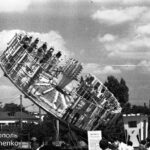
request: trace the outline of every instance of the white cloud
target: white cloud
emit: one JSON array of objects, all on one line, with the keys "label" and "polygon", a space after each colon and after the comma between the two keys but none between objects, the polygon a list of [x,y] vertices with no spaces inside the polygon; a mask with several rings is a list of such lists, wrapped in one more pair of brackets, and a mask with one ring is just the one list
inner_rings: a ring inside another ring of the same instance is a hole
[{"label": "white cloud", "polygon": [[120,59],[129,59],[136,60],[145,59],[149,59],[150,57],[150,52],[124,52],[114,51],[112,52],[111,52],[107,55],[110,57],[111,57],[115,58],[119,60]]},{"label": "white cloud", "polygon": [[149,4],[150,4],[150,1],[148,0],[92,0],[92,2],[99,3],[105,5],[113,5],[111,4],[115,5],[113,4],[124,5],[129,6],[136,5],[146,4],[144,5]]},{"label": "white cloud", "polygon": [[56,31],[49,31],[48,33],[44,33],[32,32],[28,33],[32,35],[35,37],[39,37],[40,40],[44,42],[47,42],[49,46],[53,46],[54,47],[56,51],[60,51],[59,50],[67,53],[67,51],[65,45],[66,44],[62,36]]},{"label": "white cloud", "polygon": [[[91,0],[92,2],[95,2],[95,3],[101,3],[101,4],[112,4],[112,3],[118,3],[119,2],[119,0]],[[120,0],[121,1],[121,0]]]},{"label": "white cloud", "polygon": [[[29,32],[28,34],[33,36],[35,38],[37,37],[44,42],[47,42],[49,46],[53,46],[56,51],[62,51],[64,55],[68,55],[66,56],[72,55],[67,49],[65,46],[66,43],[65,42],[63,38],[58,32],[54,31],[50,31],[47,33],[43,33],[33,32]],[[0,53],[1,53],[6,49],[7,45],[7,44],[10,40],[15,34],[16,33],[24,32],[26,31],[18,30],[4,30],[0,32],[0,40],[1,38],[0,45],[0,51],[1,49]]]},{"label": "white cloud", "polygon": [[71,3],[69,4],[80,2],[88,2],[85,0],[0,0],[0,13],[4,12],[5,13],[18,12],[20,13],[25,11],[29,9],[28,8],[32,5],[47,3]]},{"label": "white cloud", "polygon": [[[8,98],[5,102],[10,101],[11,98],[9,100],[9,96],[10,97],[16,97],[16,95],[19,95],[20,91],[19,93],[19,89],[18,91],[16,87],[15,89],[15,86],[3,85],[1,85],[0,88],[1,93],[1,97],[6,98]],[[12,96],[12,95],[13,95],[14,96]],[[18,99],[19,101],[19,98]]]},{"label": "white cloud", "polygon": [[129,59],[148,59],[150,56],[150,50],[149,52],[150,46],[150,37],[142,36],[138,36],[134,35],[130,36],[130,35],[128,36],[123,38],[119,37],[113,41],[109,42],[106,42],[102,43],[104,48],[107,52],[109,57],[117,58],[118,59],[122,58]]},{"label": "white cloud", "polygon": [[102,70],[103,71],[100,73],[104,74],[120,74],[121,72],[121,70],[117,69],[113,68],[115,67],[109,66],[105,66]]},{"label": "white cloud", "polygon": [[137,65],[140,66],[144,66],[149,67],[150,65],[150,61],[144,60],[142,61]]},{"label": "white cloud", "polygon": [[90,0],[89,1],[85,0],[3,0],[3,1],[1,0],[0,3],[0,13],[3,12],[23,12],[27,10],[32,4],[44,3],[49,2],[49,3],[56,2],[61,3],[59,2],[72,3],[83,2],[87,2],[89,3],[91,1],[91,2],[103,4],[101,5],[107,5],[118,4],[123,6],[125,5],[129,6],[145,4],[146,7],[146,4],[150,4],[150,1],[148,0]]},{"label": "white cloud", "polygon": [[83,73],[91,73],[97,75],[101,75],[116,74],[120,74],[121,72],[121,70],[113,68],[114,67],[107,65],[109,66],[102,66],[98,64],[94,63],[88,63],[83,65],[84,68]]},{"label": "white cloud", "polygon": [[148,0],[121,0],[121,3],[125,5],[137,5],[146,4],[150,4],[150,1]]},{"label": "white cloud", "polygon": [[137,34],[141,34],[144,35],[142,34],[149,35],[150,35],[150,24],[145,24],[147,25],[138,26],[137,28],[137,32],[136,30]]},{"label": "white cloud", "polygon": [[150,20],[150,10],[148,10],[148,11],[144,13],[141,19],[141,22],[146,25],[147,24],[149,24]]},{"label": "white cloud", "polygon": [[122,70],[129,71],[135,70],[136,69],[136,65],[131,63],[127,63],[125,64],[117,66]]},{"label": "white cloud", "polygon": [[85,53],[85,49],[81,49],[79,53],[81,55],[83,55]]},{"label": "white cloud", "polygon": [[28,9],[29,6],[34,3],[44,3],[48,1],[49,0],[1,0],[0,3],[0,13],[3,12],[23,12]]},{"label": "white cloud", "polygon": [[98,39],[100,42],[110,42],[114,41],[117,37],[111,34],[105,34],[103,37],[99,36]]},{"label": "white cloud", "polygon": [[21,12],[26,10],[30,4],[32,2],[29,0],[3,0],[5,1],[1,1],[0,4],[0,12]]},{"label": "white cloud", "polygon": [[[0,87],[1,95],[0,102],[3,102],[3,106],[5,103],[13,103],[20,104],[20,94],[21,94],[19,90],[14,86],[6,85],[1,85]],[[33,104],[33,102],[32,102],[28,99],[24,99],[24,95],[23,98],[23,106],[26,107],[24,106],[29,106]],[[33,108],[34,107],[29,107],[28,110],[33,111],[34,111]],[[35,110],[37,110],[36,108]]]},{"label": "white cloud", "polygon": [[141,72],[141,73],[145,73],[150,72],[150,61],[148,60],[142,60],[137,66],[140,68]]},{"label": "white cloud", "polygon": [[145,47],[146,48],[150,48],[150,41],[149,43],[150,39],[149,37],[138,37],[140,38],[136,38],[130,41],[128,41],[130,47],[131,45],[134,49],[138,48],[142,48]]},{"label": "white cloud", "polygon": [[[110,30],[109,32],[111,33],[111,30],[113,30],[113,34],[115,34],[115,36],[111,34],[107,33],[106,32],[104,36],[98,36],[98,39],[102,48],[105,49],[110,59],[117,59],[119,62],[119,59],[125,59],[142,60],[149,59],[150,57],[150,50],[149,52],[150,46],[150,14],[149,7],[150,5],[146,5],[146,4],[150,4],[150,0],[97,0],[92,0],[98,3],[101,3],[100,8],[98,11],[93,14],[92,18],[102,23],[109,25],[107,28]],[[110,25],[118,25],[122,24],[121,28],[119,28],[118,32],[116,27],[110,28],[108,27],[113,27]],[[126,25],[125,27],[125,23],[131,23]],[[102,30],[103,29],[103,25],[101,25]],[[108,6],[104,5],[108,3]]]},{"label": "white cloud", "polygon": [[147,8],[145,7],[140,7],[136,6],[138,7],[129,7],[122,9],[124,8],[116,9],[102,9],[95,12],[92,16],[93,19],[96,20],[97,20],[101,23],[105,23],[109,25],[121,24],[126,22],[133,21],[140,17],[140,16],[143,12],[147,10]]},{"label": "white cloud", "polygon": [[20,30],[4,30],[0,32],[0,40],[1,38],[0,45],[0,54],[6,49],[7,45],[7,44],[15,34],[16,33],[20,32],[18,31]]}]

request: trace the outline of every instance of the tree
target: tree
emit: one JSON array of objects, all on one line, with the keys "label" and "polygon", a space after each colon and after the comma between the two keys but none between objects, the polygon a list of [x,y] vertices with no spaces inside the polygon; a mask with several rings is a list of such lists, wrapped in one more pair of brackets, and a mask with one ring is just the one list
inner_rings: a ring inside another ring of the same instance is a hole
[{"label": "tree", "polygon": [[130,114],[132,109],[131,106],[131,105],[128,101],[124,106],[122,110],[122,113],[125,114]]},{"label": "tree", "polygon": [[118,100],[120,102],[121,106],[124,106],[129,100],[129,89],[126,84],[125,80],[122,78],[121,78],[120,82],[113,76],[109,76],[108,75],[107,80],[104,84],[114,95]]},{"label": "tree", "polygon": [[144,106],[139,106],[133,105],[131,109],[131,113],[136,114],[138,113],[143,114],[148,114],[149,116],[150,112],[150,111],[148,107]]},{"label": "tree", "polygon": [[[4,111],[16,112],[21,111],[21,106],[13,103],[6,103],[3,108],[3,112]],[[22,107],[22,111],[25,112],[26,112],[24,107]]]}]

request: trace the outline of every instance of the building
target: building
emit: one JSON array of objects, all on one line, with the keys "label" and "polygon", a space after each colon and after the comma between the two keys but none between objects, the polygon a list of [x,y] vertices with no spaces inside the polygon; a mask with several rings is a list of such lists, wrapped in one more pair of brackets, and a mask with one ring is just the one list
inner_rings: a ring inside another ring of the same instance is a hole
[{"label": "building", "polygon": [[1,111],[0,114],[0,131],[2,131],[8,129],[15,129],[15,128],[20,126],[21,123],[19,122],[26,123],[33,123],[37,124],[39,122],[39,118],[35,116],[28,113],[22,112],[9,112]]},{"label": "building", "polygon": [[126,143],[129,139],[132,142],[134,147],[138,147],[141,140],[145,140],[148,136],[148,117],[147,115],[137,114],[125,114],[123,115],[124,127],[126,135]]}]

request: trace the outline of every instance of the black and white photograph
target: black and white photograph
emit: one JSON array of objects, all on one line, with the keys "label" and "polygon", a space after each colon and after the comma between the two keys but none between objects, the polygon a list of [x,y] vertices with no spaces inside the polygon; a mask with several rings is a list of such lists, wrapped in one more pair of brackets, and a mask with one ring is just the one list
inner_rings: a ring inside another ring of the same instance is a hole
[{"label": "black and white photograph", "polygon": [[150,0],[0,0],[0,150],[150,150]]}]

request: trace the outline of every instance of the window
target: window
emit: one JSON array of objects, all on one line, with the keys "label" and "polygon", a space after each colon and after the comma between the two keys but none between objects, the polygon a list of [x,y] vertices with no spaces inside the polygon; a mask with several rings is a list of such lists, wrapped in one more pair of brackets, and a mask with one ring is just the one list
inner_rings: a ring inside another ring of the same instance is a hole
[{"label": "window", "polygon": [[16,126],[15,123],[10,123],[8,124],[10,128],[12,128]]},{"label": "window", "polygon": [[16,114],[14,112],[10,112],[9,111],[8,116],[14,116]]},{"label": "window", "polygon": [[137,127],[137,121],[131,121],[129,122],[128,123],[128,124],[130,128],[134,128]]},{"label": "window", "polygon": [[6,125],[5,123],[0,123],[0,131],[2,131]]},{"label": "window", "polygon": [[94,89],[97,90],[101,84],[98,82],[94,85]]},{"label": "window", "polygon": [[0,123],[0,127],[5,126],[5,123]]}]

